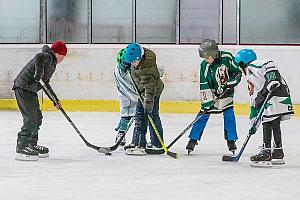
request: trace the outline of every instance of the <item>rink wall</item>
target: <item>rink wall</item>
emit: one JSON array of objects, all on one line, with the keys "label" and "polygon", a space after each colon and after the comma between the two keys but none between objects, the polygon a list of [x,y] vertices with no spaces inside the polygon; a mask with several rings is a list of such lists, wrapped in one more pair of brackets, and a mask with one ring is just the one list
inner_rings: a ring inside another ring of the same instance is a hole
[{"label": "rink wall", "polygon": [[[127,45],[89,45],[69,44],[69,54],[62,63],[57,66],[57,69],[51,81],[52,86],[63,103],[66,110],[79,111],[118,111],[118,98],[114,82],[113,69],[116,63],[116,55],[119,49]],[[198,45],[143,45],[153,50],[157,55],[157,60],[158,66],[165,69],[165,73],[162,78],[165,84],[165,89],[161,97],[162,101],[161,108],[162,112],[196,113],[199,108],[199,91],[198,93],[199,78],[198,71],[201,60],[198,55],[197,49]],[[11,88],[14,78],[24,65],[38,52],[43,45],[39,44],[34,45],[30,44],[22,45],[0,45],[0,110],[18,109],[17,108]],[[300,63],[300,46],[250,46],[220,45],[220,49],[232,52],[234,54],[239,50],[243,48],[252,48],[258,53],[258,59],[270,59],[277,62],[279,70],[289,85],[291,91],[293,103],[300,104],[300,92],[299,88],[300,82],[300,70],[298,70],[298,63]],[[246,82],[243,77],[242,83],[237,87],[235,99],[237,103],[236,110],[237,114],[244,114],[248,113],[248,98]],[[45,99],[43,94],[40,92],[41,103],[44,110],[52,109],[52,105]],[[298,105],[296,105],[296,113],[299,113]]]}]

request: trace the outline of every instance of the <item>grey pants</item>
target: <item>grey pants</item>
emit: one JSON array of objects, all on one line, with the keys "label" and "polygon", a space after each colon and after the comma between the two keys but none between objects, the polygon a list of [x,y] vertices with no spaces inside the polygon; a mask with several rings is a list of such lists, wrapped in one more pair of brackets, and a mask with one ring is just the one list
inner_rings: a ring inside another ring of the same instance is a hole
[{"label": "grey pants", "polygon": [[20,132],[18,132],[18,136],[17,145],[18,147],[22,148],[29,144],[29,143],[35,145],[37,144],[38,138],[38,130],[42,123],[42,115],[39,104],[38,97],[36,93],[21,89],[22,88],[16,88],[14,91],[18,106],[23,117],[23,125]]}]

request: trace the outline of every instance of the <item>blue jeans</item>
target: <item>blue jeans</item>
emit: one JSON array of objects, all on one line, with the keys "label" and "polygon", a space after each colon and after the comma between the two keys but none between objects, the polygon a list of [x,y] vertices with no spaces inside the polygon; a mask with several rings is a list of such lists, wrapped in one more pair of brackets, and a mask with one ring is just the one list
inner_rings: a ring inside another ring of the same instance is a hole
[{"label": "blue jeans", "polygon": [[[236,122],[233,107],[232,107],[223,111],[224,127],[224,139],[229,141],[236,140],[238,139],[237,135],[236,126]],[[189,138],[195,140],[200,140],[203,132],[206,126],[208,120],[210,116],[210,114],[205,114],[199,118],[194,124],[190,133]],[[199,113],[198,113],[197,117],[203,114]]]},{"label": "blue jeans", "polygon": [[[140,145],[141,147],[145,147],[147,143],[146,138],[147,129],[148,125],[148,118],[144,113],[144,108],[141,101],[139,100],[138,100],[135,117],[135,126],[132,141],[132,143],[136,145]],[[163,139],[163,129],[160,118],[159,113],[159,102],[160,96],[155,96],[154,99],[154,106],[152,112],[152,118],[155,125],[162,139]],[[158,147],[162,147],[151,125],[150,126],[149,125],[151,145],[152,144]]]}]

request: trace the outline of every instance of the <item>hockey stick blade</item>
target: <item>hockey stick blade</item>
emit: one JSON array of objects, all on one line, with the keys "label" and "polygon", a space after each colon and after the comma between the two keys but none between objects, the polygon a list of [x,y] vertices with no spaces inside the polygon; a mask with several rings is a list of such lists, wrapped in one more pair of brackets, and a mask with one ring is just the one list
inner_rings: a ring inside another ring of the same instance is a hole
[{"label": "hockey stick blade", "polygon": [[[145,151],[147,154],[156,155],[160,155],[165,153],[165,150],[163,149],[147,149],[146,147]],[[178,154],[170,151],[168,149],[167,154],[168,155],[176,159],[178,158]]]},{"label": "hockey stick blade", "polygon": [[222,158],[222,161],[233,162],[237,162],[239,159],[239,157],[235,156],[228,156],[224,155]]},{"label": "hockey stick blade", "polygon": [[148,149],[146,146],[145,151],[147,154],[151,154],[155,155],[164,154],[165,153],[164,149]]},{"label": "hockey stick blade", "polygon": [[110,154],[111,152],[116,150],[119,146],[122,141],[123,137],[124,138],[126,134],[125,132],[119,140],[118,140],[116,144],[110,147],[99,147],[98,151],[99,153]]},{"label": "hockey stick blade", "polygon": [[[88,147],[98,151],[98,152],[106,154],[109,154],[109,150],[108,152],[107,149],[100,147],[99,147],[88,142],[82,134],[65,111],[60,105],[60,107],[59,109],[64,116],[77,133],[80,138],[81,138],[86,145]],[[40,81],[41,85],[43,90],[49,98],[55,105],[59,105],[59,100],[54,97],[51,93],[47,87],[46,87],[44,82]]]},{"label": "hockey stick blade", "polygon": [[109,154],[111,152],[116,150],[119,146],[126,135],[126,132],[127,134],[129,128],[130,128],[134,121],[134,118],[132,118],[129,123],[128,126],[128,127],[126,131],[113,146],[107,147],[99,147],[99,148],[98,152],[101,153]]},{"label": "hockey stick blade", "polygon": [[238,161],[240,158],[249,140],[251,136],[252,135],[248,134],[243,144],[239,153],[235,156],[228,156],[224,155],[222,158],[222,161],[233,162],[238,162]]},{"label": "hockey stick blade", "polygon": [[167,155],[168,155],[173,158],[178,159],[178,154],[170,151],[167,151]]},{"label": "hockey stick blade", "polygon": [[[222,161],[237,162],[240,158],[247,144],[248,143],[251,136],[251,135],[249,132],[244,142],[238,155],[234,156],[224,156],[222,157]],[[271,95],[271,93],[269,93],[264,101],[256,118],[253,124],[253,127],[256,127],[259,121],[263,114],[264,108],[265,110],[265,105],[266,105]]]}]

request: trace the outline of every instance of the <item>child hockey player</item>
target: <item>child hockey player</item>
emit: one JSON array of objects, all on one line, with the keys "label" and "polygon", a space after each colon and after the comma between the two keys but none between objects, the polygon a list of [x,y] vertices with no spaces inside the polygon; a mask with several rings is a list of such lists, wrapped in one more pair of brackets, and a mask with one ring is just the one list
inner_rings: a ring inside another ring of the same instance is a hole
[{"label": "child hockey player", "polygon": [[[227,141],[228,149],[234,153],[236,149],[235,141],[238,139],[237,134],[235,117],[233,107],[234,86],[237,86],[241,79],[241,72],[238,66],[234,62],[231,53],[223,51],[219,51],[216,42],[211,39],[205,39],[201,44],[198,50],[200,57],[205,59],[201,62],[200,71],[200,87],[201,109],[197,117],[203,114],[194,124],[189,136],[190,139],[186,147],[189,153],[194,150],[195,146],[198,144],[197,142],[201,137],[211,113],[223,113],[224,121],[224,137]],[[225,91],[229,91],[213,105],[213,101]],[[230,87],[230,90],[225,90]]]},{"label": "child hockey player", "polygon": [[[136,92],[135,91],[133,84],[129,75],[128,70],[130,70],[131,65],[128,63],[124,62],[124,49],[121,49],[118,54],[117,57],[117,64],[114,71],[114,75],[119,97],[120,99],[120,113],[121,117],[118,125],[116,129],[114,130],[118,131],[118,133],[116,137],[116,143],[123,136],[129,127],[128,126],[129,123],[132,117],[134,117],[138,100],[138,96]],[[121,146],[125,146],[125,137],[123,137],[123,139],[120,144]]]},{"label": "child hockey player", "polygon": [[[124,52],[124,61],[131,64],[130,75],[137,91],[141,96],[142,100],[139,98],[137,105],[135,119],[135,125],[133,137],[131,144],[127,146],[127,154],[133,148],[137,146],[141,148],[146,148],[146,134],[148,125],[148,121],[147,114],[151,115],[161,137],[163,139],[163,130],[159,114],[159,102],[160,96],[164,88],[164,85],[160,77],[159,71],[157,67],[156,60],[156,56],[154,52],[149,49],[141,47],[141,45],[137,43],[130,43],[126,48]],[[161,147],[160,143],[154,132],[153,128],[150,125],[150,136],[151,144],[148,145],[148,147]]]},{"label": "child hockey player", "polygon": [[[250,134],[255,134],[256,130],[256,127],[252,127],[252,124],[268,93],[271,93],[271,97],[268,101],[262,116],[261,121],[263,125],[263,143],[261,151],[257,154],[250,157],[252,167],[253,166],[271,166],[270,163],[277,164],[284,164],[284,153],[282,147],[282,142],[280,124],[281,121],[289,119],[294,113],[289,90],[287,84],[279,72],[274,61],[268,60],[256,60],[257,58],[256,53],[250,49],[243,49],[236,54],[235,59],[247,77],[250,99],[251,112],[250,113],[251,128],[249,131]],[[271,149],[272,132],[274,139],[274,147],[272,151]]]},{"label": "child hockey player", "polygon": [[[56,41],[52,44],[51,48],[46,45],[42,48],[42,52],[35,55],[35,57],[29,61],[17,76],[14,82],[13,88],[18,105],[18,106],[23,117],[23,125],[20,132],[18,134],[16,149],[16,160],[38,160],[38,157],[42,158],[50,156],[48,155],[49,149],[46,147],[38,145],[38,131],[42,123],[42,115],[39,104],[37,93],[42,87],[39,81],[43,81],[45,85],[56,99],[59,101],[56,96],[49,83],[57,65],[63,60],[67,53],[67,48],[64,42],[60,41]],[[61,105],[59,103],[56,107],[59,109]]]}]

